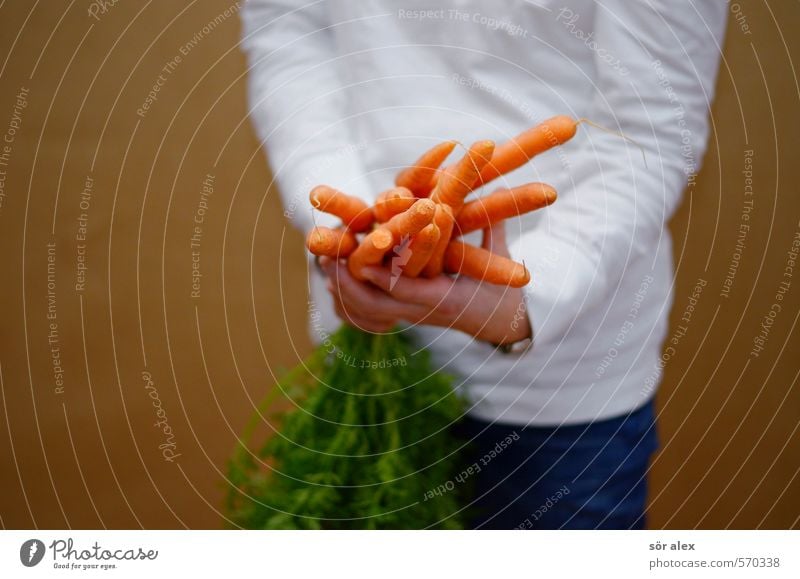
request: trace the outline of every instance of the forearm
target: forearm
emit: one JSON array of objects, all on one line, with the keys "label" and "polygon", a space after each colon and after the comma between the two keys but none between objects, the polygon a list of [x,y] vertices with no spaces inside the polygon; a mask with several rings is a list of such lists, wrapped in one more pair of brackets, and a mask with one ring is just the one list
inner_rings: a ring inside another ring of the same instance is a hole
[{"label": "forearm", "polygon": [[[679,204],[688,179],[699,170],[709,131],[708,114],[719,62],[719,49],[726,13],[724,3],[657,1],[643,3],[614,0],[598,5],[592,38],[597,50],[594,96],[589,107],[577,113],[613,131],[624,133],[625,138],[587,125],[562,151],[570,181],[561,184],[558,200],[534,228],[527,228],[511,245],[512,257],[529,265],[533,280],[525,293],[537,343],[558,343],[583,312],[605,309],[614,300],[623,277],[657,252],[660,243],[665,243],[664,228]],[[601,54],[614,54],[625,68],[626,75],[602,60]]]},{"label": "forearm", "polygon": [[[285,0],[248,0],[242,11],[243,33],[242,47],[249,61],[248,94],[251,118],[257,135],[265,147],[272,171],[283,199],[286,216],[303,232],[307,232],[313,223],[307,201],[308,192],[317,184],[326,183],[366,199],[369,195],[364,179],[365,171],[361,160],[362,148],[355,144],[343,120],[346,116],[345,91],[338,74],[338,64],[332,55],[330,28],[336,25],[329,18],[327,3],[321,2],[300,8]],[[318,224],[327,224],[327,216],[320,215]]]}]

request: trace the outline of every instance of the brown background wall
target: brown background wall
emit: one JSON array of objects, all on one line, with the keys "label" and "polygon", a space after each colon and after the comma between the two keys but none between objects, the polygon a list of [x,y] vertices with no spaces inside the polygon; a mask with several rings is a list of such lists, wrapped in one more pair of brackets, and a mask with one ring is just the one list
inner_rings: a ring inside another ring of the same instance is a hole
[{"label": "brown background wall", "polygon": [[[87,1],[35,3],[11,0],[0,7],[0,79],[0,133],[13,132],[4,175],[0,227],[4,280],[0,285],[2,408],[0,415],[0,523],[5,527],[218,527],[225,524],[221,508],[225,462],[250,412],[275,374],[309,350],[305,329],[304,263],[300,237],[287,227],[245,112],[244,60],[237,50],[239,24],[235,13],[205,36],[201,29],[232,5],[225,1],[119,2],[92,18]],[[800,460],[797,321],[800,301],[800,268],[796,272],[759,358],[748,356],[762,320],[775,302],[791,242],[799,227],[800,90],[790,59],[800,57],[794,26],[800,22],[800,3],[741,2],[749,34],[731,19],[715,108],[713,141],[705,168],[674,222],[678,276],[673,326],[676,330],[697,278],[707,281],[686,332],[666,366],[660,398],[662,449],[653,466],[651,525],[655,527],[797,527],[800,510]],[[754,207],[729,298],[719,296],[735,250],[743,211],[745,151],[753,150]],[[208,174],[213,182],[197,250],[201,277],[199,297],[191,297],[193,224]],[[164,461],[153,396],[158,396],[179,457]],[[136,114],[161,74],[163,84],[151,109]],[[85,287],[75,289],[80,257],[87,267]],[[63,375],[63,391],[57,389],[53,355]],[[92,180],[88,205],[80,206],[88,177]],[[204,36],[184,55],[179,51],[199,33]],[[85,224],[86,242],[75,238]],[[165,72],[177,54],[182,60]],[[48,256],[54,269],[48,281]]]}]

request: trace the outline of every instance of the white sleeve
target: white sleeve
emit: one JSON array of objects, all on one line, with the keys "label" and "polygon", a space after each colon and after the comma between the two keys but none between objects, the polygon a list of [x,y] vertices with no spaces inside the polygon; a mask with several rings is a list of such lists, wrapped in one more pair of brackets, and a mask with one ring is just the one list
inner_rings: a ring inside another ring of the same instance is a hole
[{"label": "white sleeve", "polygon": [[[621,132],[645,147],[647,167],[638,148],[617,136],[583,125],[574,139],[557,153],[568,162],[569,185],[559,192],[559,200],[546,210],[539,227],[525,232],[509,247],[513,257],[528,264],[533,278],[525,293],[536,344],[559,342],[579,313],[601,307],[612,300],[616,288],[631,260],[655,253],[667,221],[678,205],[687,182],[699,169],[709,133],[708,114],[714,91],[728,4],[715,0],[605,0],[597,3],[593,37],[581,39],[595,55],[596,81],[591,108],[574,114]],[[577,20],[571,29],[586,28],[591,24]],[[557,16],[563,21],[576,15],[567,13]]]},{"label": "white sleeve", "polygon": [[[347,90],[342,86],[338,72],[339,62],[335,57],[327,4],[324,0],[312,1],[306,5],[288,0],[248,0],[242,10],[243,35],[242,48],[247,57],[249,68],[248,93],[251,118],[258,137],[265,146],[273,174],[282,196],[286,215],[302,232],[307,232],[312,224],[308,193],[317,184],[324,183],[366,199],[369,194],[365,180],[365,172],[360,160],[361,147],[353,142],[345,123]],[[316,214],[316,224],[327,224],[335,222],[330,216]]]}]

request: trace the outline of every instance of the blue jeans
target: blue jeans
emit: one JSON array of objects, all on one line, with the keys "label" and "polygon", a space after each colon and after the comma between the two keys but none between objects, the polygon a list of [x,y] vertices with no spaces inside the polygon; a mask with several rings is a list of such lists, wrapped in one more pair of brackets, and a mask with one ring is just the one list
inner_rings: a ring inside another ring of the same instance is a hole
[{"label": "blue jeans", "polygon": [[658,445],[653,404],[651,400],[643,406],[624,416],[585,424],[554,427],[516,427],[512,425],[494,424],[467,417],[459,426],[459,434],[472,441],[468,455],[465,474],[461,480],[473,482],[474,529],[639,529],[645,527],[646,484],[649,459]]}]

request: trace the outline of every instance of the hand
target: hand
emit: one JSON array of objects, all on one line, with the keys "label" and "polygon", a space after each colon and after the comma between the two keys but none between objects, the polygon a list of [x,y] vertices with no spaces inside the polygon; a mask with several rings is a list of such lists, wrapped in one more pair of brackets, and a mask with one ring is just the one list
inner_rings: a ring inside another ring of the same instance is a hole
[{"label": "hand", "polygon": [[[365,331],[379,333],[387,332],[401,320],[414,324],[426,324],[441,327],[458,329],[479,339],[498,344],[511,343],[531,337],[531,329],[521,289],[489,284],[463,276],[453,278],[444,274],[432,279],[393,277],[389,269],[384,267],[365,268],[364,274],[372,283],[362,283],[351,276],[345,263],[323,258],[319,262],[329,278],[327,286],[333,297],[336,312],[342,320]],[[499,224],[490,229],[484,230],[483,247],[505,257],[509,257],[503,224]]]}]

